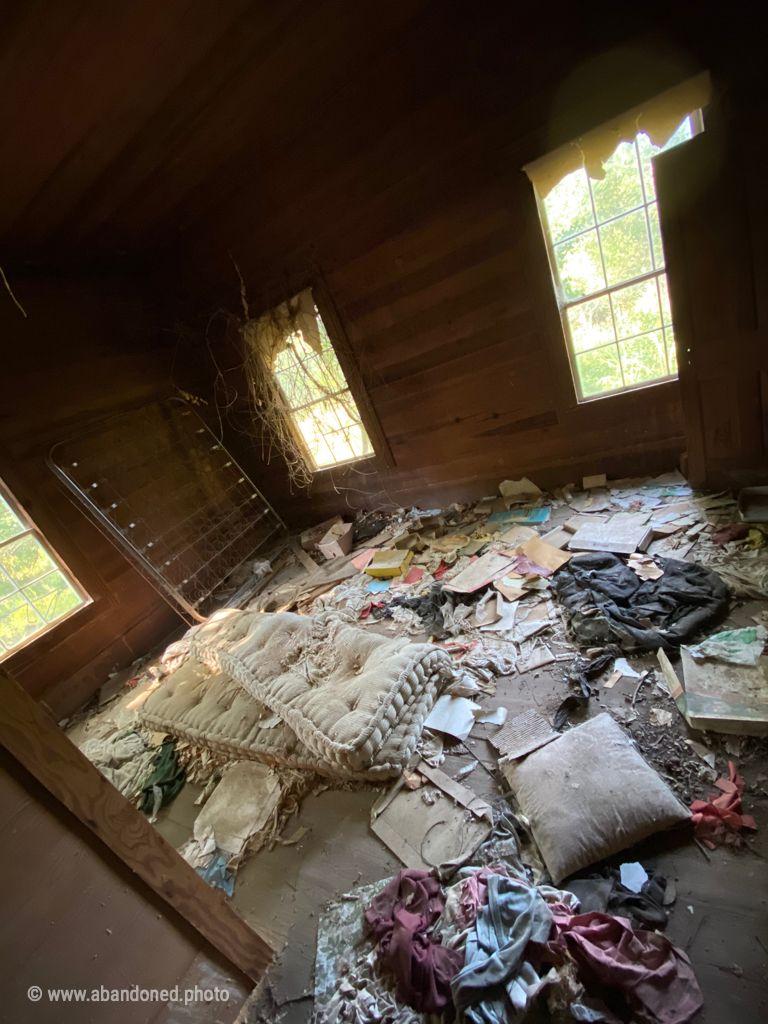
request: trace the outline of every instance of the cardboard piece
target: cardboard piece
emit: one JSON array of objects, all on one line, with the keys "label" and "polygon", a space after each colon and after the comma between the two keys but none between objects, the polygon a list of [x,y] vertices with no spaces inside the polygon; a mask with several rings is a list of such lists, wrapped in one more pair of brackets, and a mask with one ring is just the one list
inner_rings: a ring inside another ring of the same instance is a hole
[{"label": "cardboard piece", "polygon": [[249,838],[255,833],[265,828],[281,799],[281,787],[279,779],[272,768],[264,764],[251,761],[242,761],[227,768],[220,782],[199,813],[194,824],[193,833],[196,840],[200,841],[210,829],[217,847],[234,855],[240,854]]},{"label": "cardboard piece", "polygon": [[623,673],[617,668],[606,681],[602,684],[604,688],[613,688],[618,681],[622,678]]},{"label": "cardboard piece", "polygon": [[544,717],[535,709],[531,709],[514,718],[489,739],[504,759],[516,760],[554,740],[559,739],[559,734],[553,731]]},{"label": "cardboard piece", "polygon": [[401,861],[408,868],[426,870],[447,862],[466,858],[487,838],[492,828],[492,813],[489,805],[466,787],[421,760],[414,769],[427,779],[427,784],[414,791],[406,789],[402,777],[372,808],[371,829]]},{"label": "cardboard piece", "polygon": [[319,551],[329,560],[335,558],[342,557],[350,552],[352,547],[354,527],[354,523],[346,523],[342,521],[334,524],[317,544]]},{"label": "cardboard piece", "polygon": [[480,557],[445,585],[444,589],[454,592],[463,593],[470,593],[501,576],[513,563],[515,557],[492,551]]},{"label": "cardboard piece", "polygon": [[523,554],[533,562],[554,573],[573,557],[571,553],[563,551],[549,544],[538,536],[527,541],[519,548],[519,552]]},{"label": "cardboard piece", "polygon": [[605,473],[588,476],[583,477],[582,485],[583,491],[588,491],[592,489],[605,487],[607,482],[607,478]]},{"label": "cardboard piece", "polygon": [[305,551],[310,552],[316,548],[318,543],[328,532],[335,524],[342,522],[342,517],[337,515],[303,531],[300,536],[300,542],[301,546]]},{"label": "cardboard piece", "polygon": [[631,554],[639,549],[643,550],[651,540],[652,528],[646,524],[634,524],[624,525],[619,517],[623,514],[618,514],[605,524],[590,523],[582,525],[574,535],[569,544],[571,551],[604,551],[619,554]]},{"label": "cardboard piece", "polygon": [[408,566],[413,557],[413,551],[391,549],[382,551],[376,551],[370,563],[365,570],[367,574],[377,577],[392,577],[400,575]]}]

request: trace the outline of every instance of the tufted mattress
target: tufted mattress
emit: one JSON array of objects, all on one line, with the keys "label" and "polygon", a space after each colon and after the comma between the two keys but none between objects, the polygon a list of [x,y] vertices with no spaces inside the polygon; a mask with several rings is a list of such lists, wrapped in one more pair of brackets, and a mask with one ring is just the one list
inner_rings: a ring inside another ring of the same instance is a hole
[{"label": "tufted mattress", "polygon": [[141,716],[146,725],[235,756],[300,767],[339,777],[384,777],[398,773],[413,753],[425,719],[445,682],[452,678],[451,658],[438,647],[366,632],[332,618],[224,610],[190,631],[171,651],[190,655],[183,665],[164,680],[145,702]]}]

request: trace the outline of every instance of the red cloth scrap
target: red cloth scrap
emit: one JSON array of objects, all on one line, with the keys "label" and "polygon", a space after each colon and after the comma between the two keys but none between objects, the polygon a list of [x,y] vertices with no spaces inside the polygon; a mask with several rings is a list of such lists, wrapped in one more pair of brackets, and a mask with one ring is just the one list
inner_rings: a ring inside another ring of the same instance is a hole
[{"label": "red cloth scrap", "polygon": [[436,580],[441,580],[450,567],[450,565],[444,561],[441,560],[440,564],[433,574]]},{"label": "red cloth scrap", "polygon": [[691,804],[692,818],[698,838],[711,849],[724,844],[740,845],[743,841],[739,834],[744,827],[755,831],[757,827],[753,816],[741,814],[741,800],[744,788],[744,782],[733,762],[729,761],[729,779],[721,778],[714,783],[722,795],[710,794],[708,802],[697,800]]},{"label": "red cloth scrap", "polygon": [[397,998],[419,1012],[440,1013],[451,1000],[450,981],[463,965],[463,954],[433,942],[428,934],[444,910],[444,900],[439,882],[428,871],[403,869],[374,899],[365,913],[365,921],[376,939],[379,964],[397,977]]},{"label": "red cloth scrap", "polygon": [[559,920],[556,938],[550,940],[545,947],[550,954],[559,950],[577,964],[580,978],[589,992],[600,996],[612,1010],[624,1019],[629,1016],[640,1024],[686,1024],[702,1005],[702,996],[688,957],[665,937],[655,932],[633,929],[629,920],[597,912],[593,912]]}]

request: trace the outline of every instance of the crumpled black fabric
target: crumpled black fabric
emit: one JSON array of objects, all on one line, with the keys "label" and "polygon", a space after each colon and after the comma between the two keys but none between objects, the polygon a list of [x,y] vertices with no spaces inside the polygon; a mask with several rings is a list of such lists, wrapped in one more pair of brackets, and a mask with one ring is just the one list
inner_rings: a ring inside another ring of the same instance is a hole
[{"label": "crumpled black fabric", "polygon": [[663,902],[666,889],[666,877],[651,869],[647,872],[649,877],[638,894],[622,886],[620,869],[604,866],[602,870],[591,874],[585,878],[573,879],[562,887],[577,896],[580,902],[580,913],[601,912],[632,919],[636,925],[650,929],[665,929],[668,922],[668,915]]},{"label": "crumpled black fabric", "polygon": [[[566,609],[571,629],[581,643],[592,645],[619,640],[626,647],[638,647],[649,650],[675,650],[707,627],[723,618],[728,611],[729,593],[727,586],[716,573],[698,564],[660,557],[655,560],[664,573],[659,579],[643,581],[617,556],[610,553],[596,552],[580,554],[571,559],[552,579],[552,589]],[[595,606],[601,614],[588,614]],[[641,620],[650,620],[650,626]]]},{"label": "crumpled black fabric", "polygon": [[415,597],[399,596],[390,601],[382,608],[373,607],[371,617],[376,619],[390,618],[394,607],[402,606],[413,611],[420,617],[427,635],[441,641],[450,635],[445,627],[442,608],[447,602],[453,609],[460,604],[468,605],[477,603],[487,588],[483,588],[473,593],[456,593],[443,589],[443,585],[437,582],[427,594]]}]

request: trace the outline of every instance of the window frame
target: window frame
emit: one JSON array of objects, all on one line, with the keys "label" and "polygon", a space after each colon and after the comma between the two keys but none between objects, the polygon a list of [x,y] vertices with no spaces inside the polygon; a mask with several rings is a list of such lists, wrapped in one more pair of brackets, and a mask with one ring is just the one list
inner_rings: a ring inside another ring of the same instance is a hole
[{"label": "window frame", "polygon": [[360,367],[355,356],[343,325],[334,305],[324,279],[318,278],[293,291],[287,300],[289,302],[306,288],[310,287],[315,305],[347,384],[347,389],[352,396],[371,447],[371,451],[351,459],[314,469],[314,462],[294,418],[294,411],[286,400],[275,374],[274,378],[283,402],[283,414],[291,432],[301,449],[305,451],[314,477],[337,470],[343,470],[372,459],[382,459],[388,467],[394,467],[395,460],[369,396]]},{"label": "window frame", "polygon": [[[565,298],[557,264],[554,244],[544,201],[534,187],[534,194],[544,241],[576,400],[579,405],[672,382],[679,378],[679,357],[678,371],[634,384],[624,384],[620,387],[590,395],[583,394],[575,350],[568,315],[568,310],[652,279],[656,280],[660,309],[662,308],[659,278],[666,275],[666,259],[662,266],[635,277],[604,288],[569,302]],[[643,203],[602,222],[598,221],[592,188],[588,178],[588,188],[594,221],[594,225],[561,241],[571,240],[594,230],[596,235],[604,279],[608,279],[599,228],[630,214],[644,212],[651,258],[654,263],[653,242],[648,209],[657,199],[648,199],[641,166],[640,178]],[[602,347],[617,346],[624,340],[629,340],[662,331],[671,330],[674,339],[674,320],[668,326],[662,321],[660,327],[633,336],[629,339],[619,339],[612,302],[609,299],[614,329],[614,340],[586,351],[595,351]],[[699,108],[687,115],[691,120],[691,139],[704,130],[703,113]],[[665,355],[669,371],[669,352],[665,340]],[[638,131],[632,143],[637,146]],[[623,364],[619,361],[623,380]]]},{"label": "window frame", "polygon": [[[37,582],[54,572],[60,571],[80,599],[80,603],[26,638],[11,649],[0,650],[0,663],[13,656],[92,604],[92,598],[40,530],[4,481],[0,477],[0,494],[13,513],[26,528],[7,540],[0,541],[0,550],[28,536],[32,536],[40,545],[54,564],[54,568],[33,582]],[[34,607],[24,594],[23,589],[11,581],[17,588],[10,593],[21,593],[28,605]]]}]

